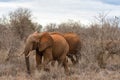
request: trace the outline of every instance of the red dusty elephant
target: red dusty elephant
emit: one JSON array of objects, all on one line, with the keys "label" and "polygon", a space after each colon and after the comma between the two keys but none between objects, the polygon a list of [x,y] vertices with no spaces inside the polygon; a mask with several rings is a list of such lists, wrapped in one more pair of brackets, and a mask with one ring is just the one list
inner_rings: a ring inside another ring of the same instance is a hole
[{"label": "red dusty elephant", "polygon": [[[81,51],[81,41],[79,36],[75,33],[65,33],[64,36],[67,41],[69,45],[69,52],[68,56],[74,64],[78,63],[81,56],[80,49]],[[76,60],[72,57],[75,56]]]},{"label": "red dusty elephant", "polygon": [[[52,60],[57,60],[60,65],[61,63],[64,67],[66,72],[68,72],[68,68],[66,56],[69,51],[69,46],[67,42],[64,37],[59,34],[50,34],[47,32],[45,32],[39,33],[36,32],[30,35],[29,36],[27,39],[25,47],[23,54],[25,54],[25,59],[28,73],[30,73],[30,69],[29,54],[30,56],[29,52],[33,50],[36,50],[36,59],[37,67],[41,68],[45,68],[46,65]],[[42,60],[42,55],[44,58],[43,63]]]}]

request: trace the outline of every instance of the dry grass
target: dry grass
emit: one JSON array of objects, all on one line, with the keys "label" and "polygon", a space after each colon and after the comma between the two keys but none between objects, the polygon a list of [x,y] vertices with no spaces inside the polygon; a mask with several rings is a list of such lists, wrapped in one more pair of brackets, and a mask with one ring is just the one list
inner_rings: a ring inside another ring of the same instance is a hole
[{"label": "dry grass", "polygon": [[70,73],[72,73],[68,76],[64,74],[64,69],[60,67],[57,67],[57,62],[56,65],[53,67],[49,65],[50,67],[50,72],[41,71],[37,71],[35,68],[35,59],[34,55],[35,54],[31,55],[30,59],[32,72],[31,76],[27,75],[26,70],[26,68],[24,60],[24,56],[19,57],[15,57],[9,61],[3,61],[6,59],[3,59],[5,55],[1,55],[0,60],[2,60],[0,66],[0,80],[119,80],[120,78],[120,63],[119,59],[120,57],[118,56],[114,56],[113,60],[112,58],[108,59],[107,63],[109,64],[106,69],[100,69],[98,65],[96,64],[91,64],[93,63],[88,64],[84,63],[86,62],[85,59],[82,58],[79,63],[80,64],[74,65],[73,66],[69,60],[69,65]]}]

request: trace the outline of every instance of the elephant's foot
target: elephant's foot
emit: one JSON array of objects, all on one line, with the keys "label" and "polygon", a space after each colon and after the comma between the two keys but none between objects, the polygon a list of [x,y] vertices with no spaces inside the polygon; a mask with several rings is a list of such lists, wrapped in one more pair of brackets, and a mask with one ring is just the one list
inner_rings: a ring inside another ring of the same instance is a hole
[{"label": "elephant's foot", "polygon": [[44,71],[49,72],[50,72],[50,70],[47,66],[46,68],[45,66]]},{"label": "elephant's foot", "polygon": [[55,65],[55,61],[52,61],[51,64],[53,68]]},{"label": "elephant's foot", "polygon": [[71,62],[75,65],[79,63],[80,62],[76,60],[75,62],[75,60]]},{"label": "elephant's foot", "polygon": [[98,65],[101,67],[99,68],[105,69],[106,68],[106,64],[105,63],[103,64]]},{"label": "elephant's foot", "polygon": [[43,65],[37,65],[36,67],[38,71],[41,71],[43,69]]},{"label": "elephant's foot", "polygon": [[47,66],[43,65],[39,65],[38,67],[37,65],[37,70],[39,71],[43,70],[49,72],[50,70],[50,68],[46,65]]},{"label": "elephant's foot", "polygon": [[65,75],[69,76],[70,74],[70,72],[65,72]]}]

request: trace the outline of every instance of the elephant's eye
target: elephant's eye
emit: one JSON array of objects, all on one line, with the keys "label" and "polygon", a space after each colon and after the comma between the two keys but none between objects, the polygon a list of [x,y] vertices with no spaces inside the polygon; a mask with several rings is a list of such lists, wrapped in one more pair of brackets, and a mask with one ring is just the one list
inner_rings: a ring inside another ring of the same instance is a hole
[{"label": "elephant's eye", "polygon": [[44,42],[40,42],[39,45],[40,46],[44,44]]},{"label": "elephant's eye", "polygon": [[33,42],[32,40],[32,44],[35,44],[34,40]]}]

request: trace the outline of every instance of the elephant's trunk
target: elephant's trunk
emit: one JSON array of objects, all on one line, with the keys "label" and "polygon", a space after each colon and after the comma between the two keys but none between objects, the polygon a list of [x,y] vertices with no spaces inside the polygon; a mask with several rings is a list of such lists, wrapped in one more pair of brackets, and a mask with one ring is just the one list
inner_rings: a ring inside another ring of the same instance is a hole
[{"label": "elephant's trunk", "polygon": [[25,55],[25,59],[27,71],[28,74],[31,74],[30,70],[30,66],[29,57],[26,57],[26,55]]},{"label": "elephant's trunk", "polygon": [[29,49],[25,48],[25,51],[23,52],[25,56],[25,59],[27,71],[28,74],[32,73],[30,71],[30,67],[29,56],[27,56],[29,53]]}]

